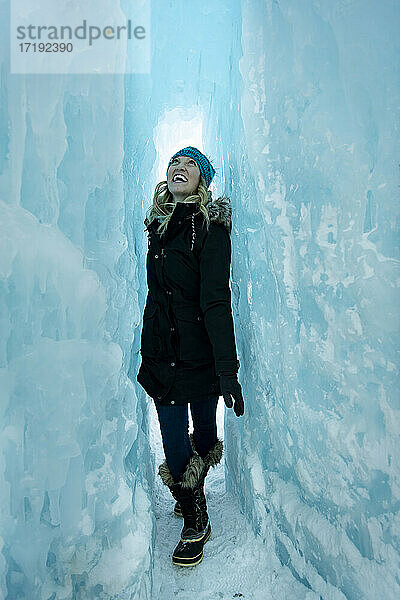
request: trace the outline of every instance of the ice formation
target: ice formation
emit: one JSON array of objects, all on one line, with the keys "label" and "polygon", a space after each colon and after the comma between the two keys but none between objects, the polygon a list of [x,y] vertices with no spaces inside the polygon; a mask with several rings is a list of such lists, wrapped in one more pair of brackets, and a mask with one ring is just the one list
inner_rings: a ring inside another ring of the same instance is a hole
[{"label": "ice formation", "polygon": [[[307,600],[393,600],[400,595],[399,548],[399,293],[398,206],[399,6],[395,1],[301,0],[170,2],[152,1],[152,62],[150,75],[10,75],[7,52],[2,59],[0,98],[0,413],[0,597],[6,600],[151,600],[154,551],[154,454],[149,443],[148,400],[136,382],[142,311],[146,294],[144,213],[170,153],[189,143],[202,146],[218,168],[212,193],[230,195],[233,209],[232,252],[232,298],[246,414],[240,420],[229,410],[225,417],[225,458],[227,491],[234,493],[265,550],[286,567]],[[2,40],[8,40],[9,7],[2,1]],[[194,141],[184,124],[193,123]]]}]

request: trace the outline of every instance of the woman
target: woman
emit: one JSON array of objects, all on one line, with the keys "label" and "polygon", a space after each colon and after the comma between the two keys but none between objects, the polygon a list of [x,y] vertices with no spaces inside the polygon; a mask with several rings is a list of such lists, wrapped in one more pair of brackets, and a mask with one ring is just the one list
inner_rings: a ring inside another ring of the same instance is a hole
[{"label": "woman", "polygon": [[[149,216],[144,221],[148,234],[147,275],[148,293],[144,311],[141,344],[142,361],[137,377],[138,382],[154,400],[159,420],[166,460],[159,468],[159,474],[176,500],[175,513],[184,518],[181,538],[173,554],[173,563],[182,566],[193,566],[202,560],[204,543],[209,539],[211,529],[204,492],[204,481],[210,467],[220,463],[224,444],[217,437],[216,411],[221,393],[228,408],[233,406],[237,417],[243,414],[244,406],[241,388],[237,378],[239,363],[237,359],[229,283],[231,251],[231,208],[228,199],[223,197],[213,201],[208,188],[216,171],[210,162],[197,148],[189,146],[180,150],[170,159],[167,170],[167,180],[157,184]],[[188,406],[189,402],[193,421],[193,435],[188,434]]]}]

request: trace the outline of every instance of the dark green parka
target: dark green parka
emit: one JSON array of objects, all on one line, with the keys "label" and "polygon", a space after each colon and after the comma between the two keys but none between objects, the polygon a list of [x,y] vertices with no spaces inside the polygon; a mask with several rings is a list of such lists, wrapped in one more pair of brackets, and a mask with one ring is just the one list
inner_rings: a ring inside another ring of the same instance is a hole
[{"label": "dark green parka", "polygon": [[137,379],[149,396],[158,400],[162,404],[185,404],[221,394],[218,374],[236,374],[240,366],[237,357],[231,303],[231,293],[229,285],[231,257],[231,208],[229,198],[221,197],[206,204],[210,220],[208,231],[203,214],[197,214],[199,203],[177,202],[175,206],[166,230],[161,236],[156,231],[158,220],[149,223],[147,217],[144,222],[148,232],[147,275],[148,293],[143,316],[143,324],[140,349],[142,360]]}]

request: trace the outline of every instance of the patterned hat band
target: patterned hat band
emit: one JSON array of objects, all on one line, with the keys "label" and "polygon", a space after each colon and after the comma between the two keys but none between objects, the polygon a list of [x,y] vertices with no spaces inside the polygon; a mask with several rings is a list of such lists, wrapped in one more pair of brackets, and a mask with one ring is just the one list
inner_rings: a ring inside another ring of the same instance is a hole
[{"label": "patterned hat band", "polygon": [[175,153],[171,158],[168,164],[167,171],[168,175],[168,169],[173,159],[179,156],[183,155],[188,156],[194,159],[197,163],[199,167],[201,174],[204,178],[206,183],[206,187],[208,188],[215,174],[215,170],[210,162],[207,157],[203,154],[195,147],[190,146],[182,149]]}]

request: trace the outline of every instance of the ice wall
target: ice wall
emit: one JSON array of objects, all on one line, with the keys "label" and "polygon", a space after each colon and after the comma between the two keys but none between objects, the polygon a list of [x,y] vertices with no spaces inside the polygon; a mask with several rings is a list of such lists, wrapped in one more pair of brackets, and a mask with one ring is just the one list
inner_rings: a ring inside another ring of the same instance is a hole
[{"label": "ice wall", "polygon": [[[0,506],[0,598],[6,600],[105,599],[150,599],[153,524],[150,489],[154,466],[149,449],[147,415],[143,399],[126,375],[131,345],[141,318],[137,300],[139,286],[131,216],[124,211],[124,79],[120,76],[9,75],[9,56],[3,56],[1,69],[0,162]],[[8,46],[9,13],[7,3],[1,3],[1,33],[4,49]]]},{"label": "ice wall", "polygon": [[[242,1],[241,115],[245,140],[240,140],[240,126],[230,135],[245,152],[242,165],[237,150],[233,150],[239,170],[234,186],[233,275],[240,343],[241,377],[247,406],[245,418],[238,422],[231,413],[226,416],[228,487],[240,495],[243,509],[250,515],[255,529],[299,581],[326,600],[370,600],[400,597],[399,546],[399,350],[398,148],[399,126],[399,4],[394,2]],[[216,135],[224,140],[224,126]]]}]

